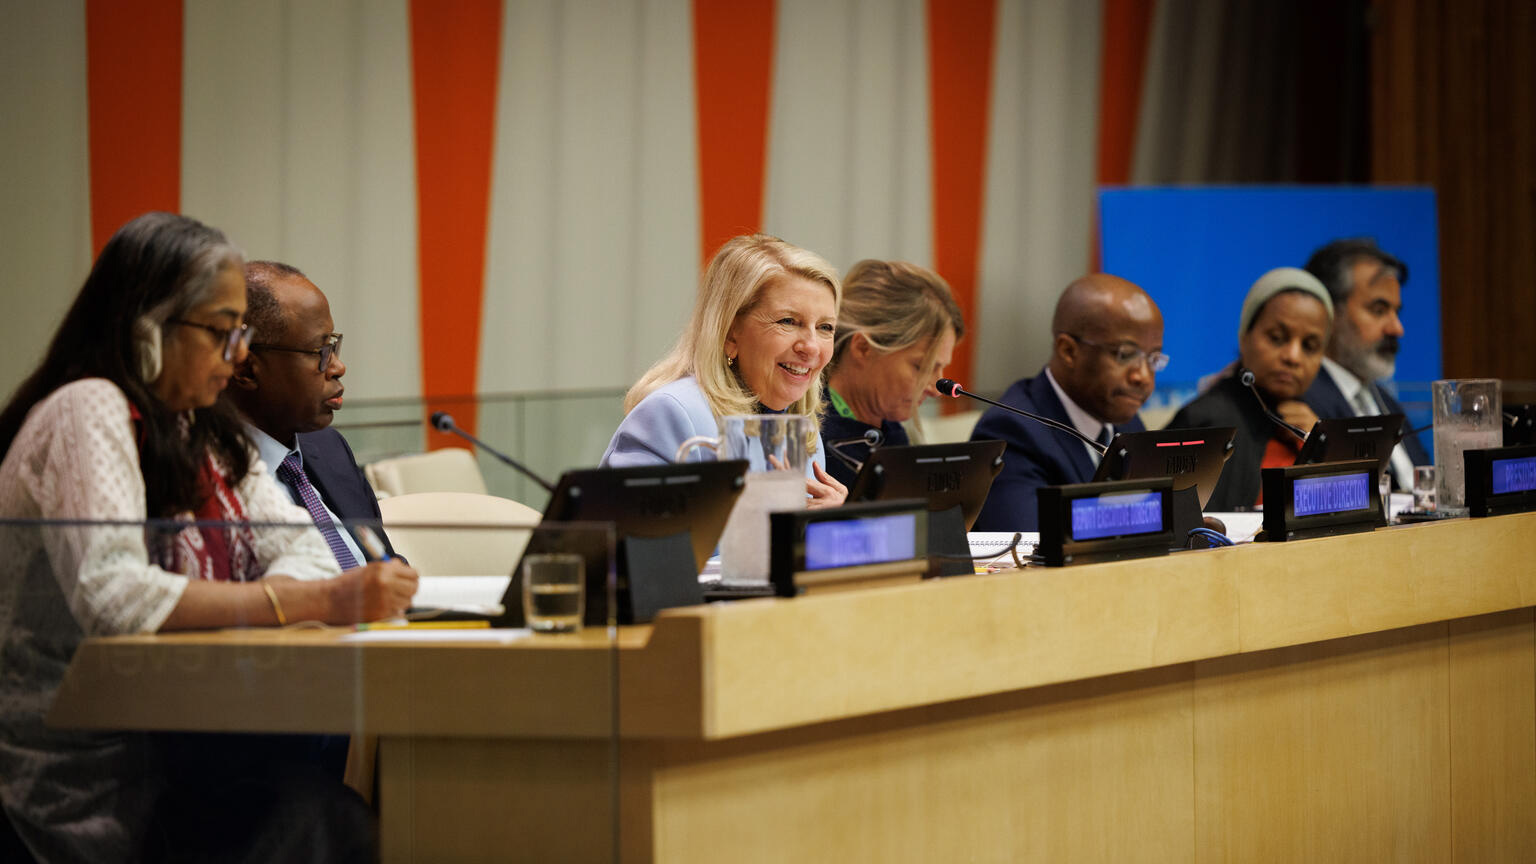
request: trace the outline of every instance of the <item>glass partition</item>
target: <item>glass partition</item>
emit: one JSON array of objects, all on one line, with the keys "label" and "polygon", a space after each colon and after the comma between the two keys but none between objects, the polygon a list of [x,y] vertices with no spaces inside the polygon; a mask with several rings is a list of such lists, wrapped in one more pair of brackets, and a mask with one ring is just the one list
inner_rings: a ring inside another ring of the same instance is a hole
[{"label": "glass partition", "polygon": [[[460,505],[354,522],[327,538],[312,523],[192,522],[0,521],[7,573],[0,580],[0,784],[5,784],[16,835],[41,853],[72,842],[76,814],[57,822],[56,800],[106,801],[91,818],[120,826],[124,844],[162,856],[199,840],[162,827],[224,804],[227,791],[319,804],[273,809],[279,835],[311,841],[317,812],[332,836],[346,833],[345,807],[376,820],[383,860],[614,860],[617,848],[617,597],[612,523],[543,523],[510,519]],[[414,574],[417,585],[409,612],[381,618],[378,585],[409,584]],[[387,562],[337,575],[338,546],[347,554],[405,559],[415,571]],[[261,588],[232,584],[188,594],[184,572]],[[251,826],[234,819],[231,838]]]}]

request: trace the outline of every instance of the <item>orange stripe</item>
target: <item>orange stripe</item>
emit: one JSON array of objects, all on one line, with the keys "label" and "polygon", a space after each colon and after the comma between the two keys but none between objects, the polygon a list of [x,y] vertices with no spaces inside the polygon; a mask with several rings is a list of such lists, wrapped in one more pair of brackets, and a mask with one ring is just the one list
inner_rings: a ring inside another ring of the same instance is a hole
[{"label": "orange stripe", "polygon": [[[410,9],[414,94],[418,212],[420,326],[423,393],[427,401],[425,411],[450,410],[460,426],[472,432],[478,419],[475,401],[463,397],[476,393],[489,204],[501,25],[501,0],[411,0]],[[430,432],[428,447],[460,446],[457,438]]]},{"label": "orange stripe", "polygon": [[763,217],[763,196],[770,102],[775,10],[774,0],[694,0],[693,11],[696,100],[700,196],[701,252],[706,265],[718,247],[734,235],[759,231]]},{"label": "orange stripe", "polygon": [[[935,263],[937,271],[949,282],[966,319],[974,328],[977,289],[996,8],[994,0],[928,0],[927,12],[929,42]],[[958,345],[950,368],[952,377],[971,387],[974,337]]]},{"label": "orange stripe", "polygon": [[[1134,149],[1151,23],[1154,9],[1154,0],[1104,0],[1100,83],[1097,165],[1096,175],[1098,185],[1119,185],[1129,183]],[[1095,229],[1092,233],[1090,269],[1098,269],[1100,260],[1099,231]]]},{"label": "orange stripe", "polygon": [[86,14],[89,158],[92,243],[97,253],[122,223],[148,210],[179,211],[182,96],[183,0],[87,0]]}]

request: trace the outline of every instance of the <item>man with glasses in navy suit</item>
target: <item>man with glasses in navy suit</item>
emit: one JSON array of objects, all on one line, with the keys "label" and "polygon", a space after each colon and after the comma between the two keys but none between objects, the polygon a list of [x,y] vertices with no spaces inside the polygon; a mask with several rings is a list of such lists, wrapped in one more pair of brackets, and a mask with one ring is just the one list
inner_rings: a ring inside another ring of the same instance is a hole
[{"label": "man with glasses in navy suit", "polygon": [[[1303,398],[1320,418],[1342,418],[1404,412],[1399,401],[1378,382],[1392,377],[1404,329],[1400,319],[1402,285],[1408,280],[1407,265],[1366,238],[1336,240],[1315,251],[1305,267],[1327,287],[1337,311],[1333,332],[1319,373]],[[1406,437],[1394,450],[1389,464],[1395,488],[1405,491],[1412,489],[1414,465],[1429,464],[1428,454],[1415,436]]]},{"label": "man with glasses in navy suit", "polygon": [[[377,501],[344,437],[329,425],[343,404],[342,380],[347,368],[340,355],[342,336],[336,332],[326,297],[301,271],[288,265],[269,261],[247,263],[247,322],[256,332],[247,359],[236,368],[227,393],[247,419],[247,431],[267,468],[290,493],[295,503],[308,511],[345,571],[372,558],[356,535],[346,529],[343,520],[381,518]],[[376,531],[386,554],[393,555],[386,535]]]},{"label": "man with glasses in navy suit", "polygon": [[[1068,424],[1089,438],[1108,444],[1116,432],[1137,432],[1146,429],[1136,415],[1155,387],[1155,374],[1167,366],[1168,358],[1162,352],[1163,320],[1157,305],[1138,285],[1109,274],[1089,274],[1071,283],[1058,300],[1052,320],[1053,341],[1051,359],[1039,375],[1015,382],[1000,399],[1003,403]],[[972,440],[999,439],[1007,443],[1003,466],[972,529],[978,531],[1038,531],[1037,489],[1044,486],[1089,482],[1096,470],[1100,453],[1069,434],[994,407],[986,411],[973,430]]]}]

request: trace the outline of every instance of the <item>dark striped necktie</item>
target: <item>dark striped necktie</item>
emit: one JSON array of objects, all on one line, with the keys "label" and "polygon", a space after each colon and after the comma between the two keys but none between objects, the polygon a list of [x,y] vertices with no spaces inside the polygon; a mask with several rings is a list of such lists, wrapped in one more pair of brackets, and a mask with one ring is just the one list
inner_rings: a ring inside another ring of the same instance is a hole
[{"label": "dark striped necktie", "polygon": [[335,557],[342,570],[347,570],[357,567],[358,563],[339,534],[334,522],[325,508],[318,493],[301,469],[297,452],[288,454],[277,470],[278,478],[287,484],[295,491]]}]

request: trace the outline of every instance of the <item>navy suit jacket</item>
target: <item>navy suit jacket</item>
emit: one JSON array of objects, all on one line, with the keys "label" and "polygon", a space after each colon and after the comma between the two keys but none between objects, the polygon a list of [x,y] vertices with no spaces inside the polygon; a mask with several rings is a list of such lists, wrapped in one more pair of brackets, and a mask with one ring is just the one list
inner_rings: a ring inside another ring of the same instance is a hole
[{"label": "navy suit jacket", "polygon": [[[973,430],[971,440],[1001,440],[1005,442],[1004,464],[973,527],[973,531],[1038,531],[1037,489],[1046,486],[1090,482],[1096,469],[1083,443],[1070,434],[993,407],[985,412]],[[1069,415],[1042,370],[1037,376],[1015,382],[998,401],[1072,426]],[[1146,429],[1138,417],[1115,427],[1115,432],[1138,432]]]},{"label": "navy suit jacket", "polygon": [[[298,434],[305,472],[328,508],[342,520],[382,520],[377,499],[344,436],[333,428],[328,427],[317,431]],[[377,532],[389,555],[396,556],[385,531],[380,528]]]},{"label": "navy suit jacket", "polygon": [[[1320,368],[1311,386],[1302,398],[1319,417],[1325,419],[1348,418],[1357,415],[1354,406],[1345,398],[1326,368]],[[1408,435],[1402,442],[1408,456],[1415,466],[1431,464],[1429,455],[1416,435]],[[1384,389],[1369,382],[1372,393],[1386,413],[1404,413],[1400,402]],[[1409,425],[1405,419],[1405,426]]]}]

